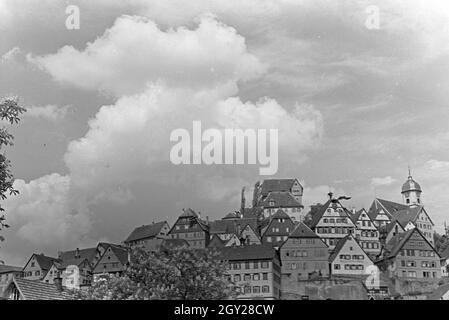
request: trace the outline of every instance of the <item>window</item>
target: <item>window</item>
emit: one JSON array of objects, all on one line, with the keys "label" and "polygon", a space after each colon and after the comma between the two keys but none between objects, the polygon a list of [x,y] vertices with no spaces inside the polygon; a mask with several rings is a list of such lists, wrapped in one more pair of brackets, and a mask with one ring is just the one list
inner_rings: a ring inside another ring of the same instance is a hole
[{"label": "window", "polygon": [[244,277],[244,281],[251,281],[251,275],[249,274],[245,274]]},{"label": "window", "polygon": [[245,294],[247,294],[251,293],[251,287],[249,286],[245,286],[244,291]]},{"label": "window", "polygon": [[262,276],[263,281],[264,280],[268,280],[268,273],[263,273]]},{"label": "window", "polygon": [[253,268],[256,269],[258,269],[258,263],[256,260],[253,264]]},{"label": "window", "polygon": [[271,242],[270,243],[272,242],[272,238],[271,237],[267,237],[267,242]]},{"label": "window", "polygon": [[35,262],[33,262],[35,261],[31,262],[31,267],[35,267]]},{"label": "window", "polygon": [[416,278],[417,276],[416,272],[414,271],[409,271],[408,273],[408,277],[412,278]]},{"label": "window", "polygon": [[256,274],[253,274],[253,280],[255,281],[259,281],[260,280],[260,276],[257,272]]},{"label": "window", "polygon": [[40,271],[35,271],[35,276],[40,276]]},{"label": "window", "polygon": [[323,220],[324,223],[327,223],[328,221],[327,217],[326,219],[325,217]]},{"label": "window", "polygon": [[416,267],[416,262],[412,260],[408,260],[410,261],[407,261],[406,265],[408,266],[406,267]]},{"label": "window", "polygon": [[262,286],[262,292],[265,293],[269,293],[270,291],[270,287],[265,285],[266,286]]},{"label": "window", "polygon": [[240,270],[241,268],[240,263],[234,263],[233,268],[235,270]]},{"label": "window", "polygon": [[250,262],[245,262],[245,269],[250,269]]},{"label": "window", "polygon": [[180,226],[178,224],[175,228],[176,230],[180,230]]},{"label": "window", "polygon": [[240,282],[241,280],[241,275],[240,274],[236,274],[235,276],[234,274],[234,282]]},{"label": "window", "polygon": [[254,286],[253,289],[253,293],[260,293],[260,286]]},{"label": "window", "polygon": [[267,261],[262,261],[261,264],[261,268],[266,269],[270,266],[269,265]]},{"label": "window", "polygon": [[335,270],[340,270],[341,268],[340,264],[335,264],[334,267]]}]

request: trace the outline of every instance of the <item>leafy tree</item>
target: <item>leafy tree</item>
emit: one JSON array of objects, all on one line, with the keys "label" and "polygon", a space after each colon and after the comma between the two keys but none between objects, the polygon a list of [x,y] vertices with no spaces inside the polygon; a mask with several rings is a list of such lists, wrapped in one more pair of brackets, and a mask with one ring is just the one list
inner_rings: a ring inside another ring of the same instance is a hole
[{"label": "leafy tree", "polygon": [[[9,196],[18,194],[18,191],[14,189],[13,184],[14,180],[11,168],[11,163],[6,157],[4,152],[0,154],[0,199],[4,200]],[[11,125],[16,124],[20,121],[20,114],[26,110],[18,105],[18,98],[7,98],[0,101],[0,118],[2,122],[6,122]],[[0,149],[4,148],[4,147],[13,145],[13,135],[8,132],[8,128],[4,125],[0,130]],[[0,204],[0,231],[10,226],[6,222],[5,209]],[[4,237],[0,234],[0,242],[4,241]],[[0,258],[0,263],[4,263],[1,260]]]},{"label": "leafy tree", "polygon": [[449,247],[449,238],[445,235],[440,235],[436,232],[434,232],[434,238],[435,248],[437,252],[441,254],[443,252]]},{"label": "leafy tree", "polygon": [[94,284],[87,292],[81,294],[81,299],[102,300],[118,299],[123,300],[148,300],[152,299],[163,300],[177,300],[181,299],[192,300],[209,300],[234,298],[237,294],[236,287],[228,280],[226,273],[228,264],[220,260],[217,252],[207,249],[194,249],[186,247],[178,248],[164,248],[157,252],[148,253],[140,249],[133,250],[128,268],[121,277],[108,276]]}]

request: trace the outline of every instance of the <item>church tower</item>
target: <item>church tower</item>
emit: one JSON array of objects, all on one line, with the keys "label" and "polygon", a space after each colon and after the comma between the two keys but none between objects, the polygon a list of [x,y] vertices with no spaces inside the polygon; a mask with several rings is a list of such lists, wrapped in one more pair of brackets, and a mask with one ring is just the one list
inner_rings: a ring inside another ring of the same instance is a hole
[{"label": "church tower", "polygon": [[405,204],[411,206],[422,205],[421,196],[422,190],[420,185],[413,179],[411,175],[410,168],[409,169],[409,175],[407,181],[403,184],[401,193],[403,197],[403,200]]}]

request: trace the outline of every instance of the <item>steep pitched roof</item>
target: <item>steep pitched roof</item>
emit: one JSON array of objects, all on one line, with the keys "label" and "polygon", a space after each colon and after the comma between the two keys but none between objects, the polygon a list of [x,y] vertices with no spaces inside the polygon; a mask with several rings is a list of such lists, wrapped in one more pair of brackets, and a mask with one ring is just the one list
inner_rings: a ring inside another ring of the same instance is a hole
[{"label": "steep pitched roof", "polygon": [[275,191],[279,192],[283,192],[290,191],[294,184],[297,179],[267,179],[262,182],[261,186],[261,194],[264,196],[268,195],[271,192]]},{"label": "steep pitched roof", "polygon": [[[409,222],[416,222],[418,215],[425,209],[421,206],[414,206],[412,207],[408,207],[405,209],[397,211],[393,216],[404,228],[408,223]],[[429,216],[428,216],[432,224],[433,224],[433,222],[430,218]]]},{"label": "steep pitched roof", "polygon": [[332,252],[332,253],[329,258],[329,262],[333,262],[340,252],[344,247],[348,241],[353,241],[365,254],[368,258],[368,259],[372,260],[371,259],[369,256],[363,249],[360,245],[354,238],[352,235],[348,235],[343,238],[339,240],[339,241]]},{"label": "steep pitched roof", "polygon": [[231,261],[254,260],[262,260],[273,259],[277,254],[275,249],[270,245],[260,244],[262,245],[252,245],[236,247],[229,247],[217,248],[219,255],[218,257],[223,260]]},{"label": "steep pitched roof", "polygon": [[79,265],[82,261],[87,260],[90,262],[94,259],[97,251],[96,247],[92,248],[88,248],[76,250],[67,251],[63,252],[60,253],[59,258],[61,260],[62,264],[66,265],[70,262],[74,265]]},{"label": "steep pitched roof", "polygon": [[291,238],[319,238],[319,236],[314,233],[309,227],[302,222],[301,221],[289,236]]},{"label": "steep pitched roof", "polygon": [[271,191],[260,205],[265,208],[290,207],[298,207],[302,208],[303,207],[294,197],[290,192],[283,192],[273,191],[272,193]]},{"label": "steep pitched roof", "polygon": [[334,200],[328,200],[325,204],[320,207],[318,211],[314,214],[310,223],[310,227],[313,229],[319,222],[322,218],[326,211],[333,202],[340,205],[340,206],[347,217],[352,221],[351,217],[351,213],[345,208],[344,208],[338,200],[332,199]]},{"label": "steep pitched roof", "polygon": [[128,261],[128,251],[127,249],[115,246],[111,246],[111,248],[114,253],[122,265],[125,265]]},{"label": "steep pitched roof", "polygon": [[391,201],[378,198],[376,198],[375,201],[377,200],[378,204],[380,204],[384,209],[389,216],[391,216],[395,214],[396,212],[409,208],[407,205]]},{"label": "steep pitched roof", "polygon": [[194,217],[199,218],[198,214],[192,209],[190,208],[187,209],[186,208],[180,216],[181,217]]},{"label": "steep pitched roof", "polygon": [[39,281],[23,279],[14,277],[11,282],[8,286],[8,288],[13,285],[18,289],[22,296],[26,300],[69,300],[74,299],[74,295],[69,291],[65,290],[61,291],[58,290],[55,284],[51,284]]},{"label": "steep pitched roof", "polygon": [[[36,261],[42,270],[47,271],[50,269],[54,262],[58,262],[59,260],[56,258],[51,257],[43,255],[44,254],[33,254],[30,258],[29,260],[31,260],[34,256]],[[26,265],[24,266],[26,267],[29,261],[28,261]]]},{"label": "steep pitched roof", "polygon": [[287,214],[286,212],[281,209],[278,209],[275,214],[270,218],[275,219],[291,219]]},{"label": "steep pitched roof", "polygon": [[148,225],[144,225],[139,227],[136,227],[127,238],[124,242],[126,243],[143,239],[153,238],[157,236],[161,231],[162,229],[167,223],[166,221],[161,221],[163,222],[159,222]]},{"label": "steep pitched roof", "polygon": [[351,237],[351,235],[348,235],[341,239],[340,239],[332,252],[332,253],[329,258],[329,262],[333,262],[333,260],[337,257],[339,253],[346,243]]},{"label": "steep pitched roof", "polygon": [[[434,248],[422,234],[421,231],[420,232],[418,228],[414,228],[402,233],[400,233],[396,235],[388,242],[386,246],[387,248],[390,252],[388,256],[388,258],[395,257],[399,252],[405,244],[411,237],[414,233],[418,233],[423,240],[427,242],[428,245],[432,248]],[[434,249],[438,256],[440,257],[440,256],[436,250]]]},{"label": "steep pitched roof", "polygon": [[236,223],[232,220],[218,220],[210,222],[209,226],[209,230],[210,234],[220,234],[235,233],[236,229]]},{"label": "steep pitched roof", "polygon": [[358,221],[361,215],[364,210],[365,209],[362,209],[358,211],[354,214],[350,215],[350,217],[354,224]]}]

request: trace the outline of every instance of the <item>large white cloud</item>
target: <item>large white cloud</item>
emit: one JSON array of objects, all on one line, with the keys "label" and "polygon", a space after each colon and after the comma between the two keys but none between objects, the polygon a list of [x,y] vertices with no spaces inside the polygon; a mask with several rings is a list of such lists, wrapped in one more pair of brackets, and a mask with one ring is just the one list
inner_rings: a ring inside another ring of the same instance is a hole
[{"label": "large white cloud", "polygon": [[[120,17],[106,33],[81,51],[66,47],[51,55],[30,58],[55,79],[77,87],[107,92],[118,98],[113,104],[102,106],[90,121],[87,133],[81,138],[70,142],[65,155],[65,162],[69,172],[67,176],[52,175],[26,183],[22,181],[17,183],[18,190],[25,190],[24,195],[12,202],[8,210],[19,219],[13,221],[19,228],[18,235],[24,239],[38,243],[66,237],[68,243],[75,243],[89,233],[89,224],[96,220],[88,208],[98,202],[124,204],[135,199],[132,190],[136,182],[147,187],[160,183],[168,185],[181,185],[195,191],[197,198],[212,201],[227,199],[237,200],[241,185],[248,185],[257,179],[257,166],[174,166],[169,159],[171,146],[170,135],[173,130],[183,128],[191,131],[193,121],[199,120],[204,128],[279,129],[279,160],[297,167],[305,158],[306,151],[319,144],[322,134],[322,116],[312,105],[298,104],[290,111],[273,99],[264,97],[254,101],[243,101],[239,96],[239,82],[257,78],[266,71],[266,66],[247,49],[244,38],[233,29],[219,22],[211,15],[203,15],[195,29],[182,28],[161,30],[151,21],[140,17],[126,16]],[[38,212],[45,211],[39,224],[28,223],[33,220],[32,212],[24,209],[36,207]],[[211,188],[217,181],[221,181],[219,187]],[[42,184],[47,192],[42,198]],[[48,236],[34,237],[37,232]],[[60,224],[59,232],[51,231]],[[35,201],[43,198],[41,204]]]},{"label": "large white cloud", "polygon": [[79,211],[74,210],[69,201],[70,177],[57,174],[51,174],[29,182],[29,183],[19,179],[14,182],[14,187],[20,191],[19,195],[6,199],[5,206],[8,211],[8,222],[17,229],[17,235],[22,238],[43,248],[57,244],[62,247],[68,244],[80,243],[90,227],[90,219],[87,212],[78,207]]},{"label": "large white cloud", "polygon": [[148,83],[162,80],[170,86],[202,88],[207,87],[213,88],[224,81],[248,80],[257,77],[265,70],[265,66],[254,56],[247,52],[244,38],[237,34],[236,30],[220,23],[210,15],[203,15],[197,28],[193,30],[183,27],[161,31],[153,21],[137,16],[124,16],[117,19],[114,25],[104,35],[88,45],[84,51],[79,51],[71,46],[62,47],[56,54],[33,58],[39,66],[51,74],[55,80],[71,84],[83,88],[105,91],[117,95],[140,93]]}]

